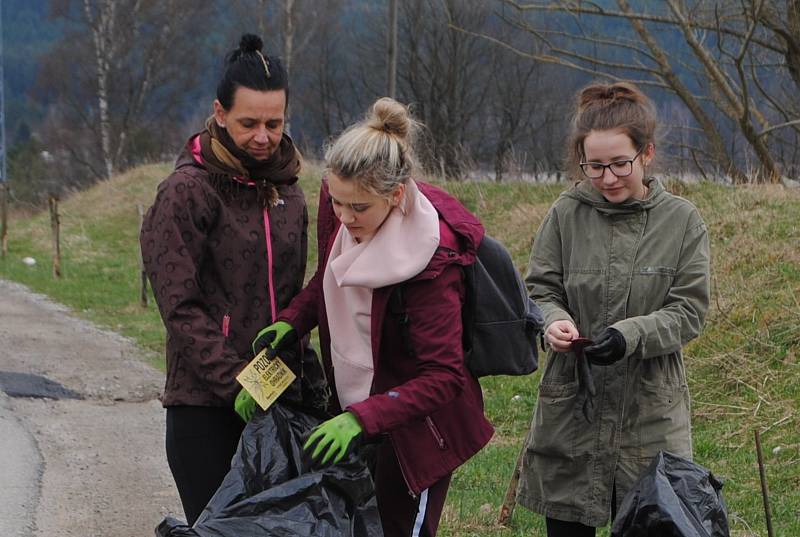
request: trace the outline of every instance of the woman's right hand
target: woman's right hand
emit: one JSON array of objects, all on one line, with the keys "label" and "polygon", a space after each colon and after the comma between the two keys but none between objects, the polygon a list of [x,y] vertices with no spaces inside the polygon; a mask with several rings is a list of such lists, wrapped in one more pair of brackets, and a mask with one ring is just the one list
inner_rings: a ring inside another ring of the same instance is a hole
[{"label": "woman's right hand", "polygon": [[252,346],[254,356],[266,347],[270,347],[276,351],[279,351],[298,341],[297,333],[291,325],[284,321],[278,321],[261,330],[253,341]]},{"label": "woman's right hand", "polygon": [[573,339],[580,337],[578,330],[572,321],[566,320],[553,321],[545,331],[545,337],[550,346],[557,352],[568,352],[571,348]]}]

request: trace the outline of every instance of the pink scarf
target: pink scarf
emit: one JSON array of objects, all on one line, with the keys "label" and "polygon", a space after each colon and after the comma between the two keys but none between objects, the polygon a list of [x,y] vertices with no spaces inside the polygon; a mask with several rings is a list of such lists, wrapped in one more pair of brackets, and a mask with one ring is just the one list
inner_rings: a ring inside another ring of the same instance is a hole
[{"label": "pink scarf", "polygon": [[358,244],[344,226],[340,226],[332,247],[323,279],[323,291],[331,337],[331,354],[338,397],[342,408],[369,398],[374,368],[372,348],[371,317],[372,293],[374,289],[403,282],[419,274],[429,263],[440,242],[438,213],[429,200],[420,192],[415,182],[411,179],[406,185],[405,196],[399,207],[392,210],[373,237],[367,241]]}]

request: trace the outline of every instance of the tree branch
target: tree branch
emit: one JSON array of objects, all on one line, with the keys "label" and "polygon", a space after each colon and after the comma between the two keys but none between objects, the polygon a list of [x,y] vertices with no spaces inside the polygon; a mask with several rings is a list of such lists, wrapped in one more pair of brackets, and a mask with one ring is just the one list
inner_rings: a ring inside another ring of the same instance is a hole
[{"label": "tree branch", "polygon": [[771,126],[761,131],[758,135],[759,138],[775,130],[783,128],[790,126],[800,125],[800,119],[797,119],[789,121],[783,123]]},{"label": "tree branch", "polygon": [[488,35],[470,31],[450,23],[447,25],[453,30],[486,40],[510,51],[519,56],[539,62],[558,65],[567,67],[573,70],[586,73],[615,81],[628,81],[639,85],[670,89],[668,85],[662,82],[651,80],[633,80],[597,70],[590,69],[580,65],[555,56],[544,54],[537,54],[526,52],[498,39]]},{"label": "tree branch", "polygon": [[[671,17],[634,12],[629,14],[623,11],[605,9],[593,3],[576,1],[567,1],[551,2],[547,4],[524,4],[514,0],[502,0],[507,4],[521,12],[530,11],[558,12],[563,13],[582,14],[642,21],[670,25],[678,25],[678,21]],[[754,38],[753,42],[760,46],[779,53],[785,53],[785,50],[772,42]],[[726,34],[740,38],[744,37],[744,33],[732,28],[726,27],[721,30]],[[715,31],[714,26],[707,24],[695,24],[699,29]],[[587,4],[595,6],[591,8],[582,7]]]}]

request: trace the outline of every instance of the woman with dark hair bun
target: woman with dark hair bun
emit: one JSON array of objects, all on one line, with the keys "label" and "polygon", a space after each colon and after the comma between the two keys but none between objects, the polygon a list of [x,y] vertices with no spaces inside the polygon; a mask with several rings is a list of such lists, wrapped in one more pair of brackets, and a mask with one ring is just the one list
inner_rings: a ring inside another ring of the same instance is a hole
[{"label": "woman with dark hair bun", "polygon": [[[140,239],[144,262],[167,333],[166,354],[166,384],[161,400],[166,409],[166,453],[189,524],[193,524],[228,472],[242,429],[256,407],[252,398],[240,389],[235,377],[253,357],[250,342],[302,288],[306,261],[308,215],[304,196],[297,182],[302,160],[290,137],[283,132],[288,94],[288,75],[279,60],[262,52],[263,41],[256,35],[243,35],[239,47],[227,55],[212,114],[202,131],[191,136],[181,152],[171,175],[159,185],[156,198],[143,223]],[[281,357],[301,376],[307,381],[317,360],[312,350],[295,342]],[[284,396],[300,400],[301,388],[295,384]],[[300,363],[307,366],[300,375]]]},{"label": "woman with dark hair bun", "polygon": [[545,338],[549,347],[523,463],[519,499],[520,504],[546,516],[547,536],[595,536],[595,528],[606,524],[651,459],[662,449],[691,459],[690,403],[681,348],[701,332],[709,301],[709,247],[706,227],[696,208],[688,201],[670,193],[648,173],[655,155],[656,114],[654,104],[635,86],[629,83],[594,84],[579,92],[568,148],[568,167],[580,181],[553,204],[536,234],[526,278],[530,295],[542,308],[545,318]]}]

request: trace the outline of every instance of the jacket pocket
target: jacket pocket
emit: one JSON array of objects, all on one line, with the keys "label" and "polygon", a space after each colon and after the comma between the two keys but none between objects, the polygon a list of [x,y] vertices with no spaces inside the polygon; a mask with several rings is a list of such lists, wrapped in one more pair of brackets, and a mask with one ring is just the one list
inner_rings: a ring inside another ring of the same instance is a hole
[{"label": "jacket pocket", "polygon": [[574,408],[576,403],[578,384],[576,380],[565,383],[553,384],[544,382],[540,384],[538,402],[535,410],[528,450],[539,456],[560,458],[573,456],[574,452],[577,432],[577,421],[575,417]]},{"label": "jacket pocket", "polygon": [[676,271],[673,267],[655,266],[642,266],[635,269],[632,274],[631,287],[628,303],[628,316],[645,315],[661,307],[666,299],[676,275]]},{"label": "jacket pocket", "polygon": [[221,324],[221,329],[222,333],[225,338],[228,338],[230,327],[230,320],[231,318],[229,313],[226,313],[223,317]]},{"label": "jacket pocket", "polygon": [[440,450],[446,450],[447,448],[444,438],[429,415],[425,419],[426,424]]},{"label": "jacket pocket", "polygon": [[685,384],[679,385],[657,384],[642,379],[638,396],[637,415],[631,417],[634,432],[641,457],[653,457],[662,449],[691,459],[690,404],[688,388]]}]

